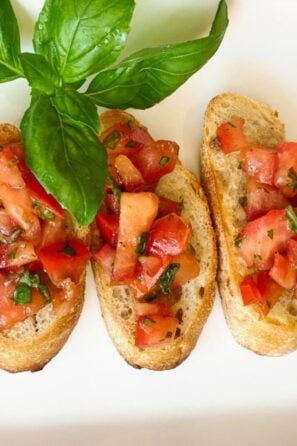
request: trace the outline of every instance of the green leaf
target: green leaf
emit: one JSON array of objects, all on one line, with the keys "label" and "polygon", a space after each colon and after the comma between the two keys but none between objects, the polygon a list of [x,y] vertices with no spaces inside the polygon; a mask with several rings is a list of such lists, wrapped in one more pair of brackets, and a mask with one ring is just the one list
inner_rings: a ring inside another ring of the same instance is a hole
[{"label": "green leaf", "polygon": [[53,94],[59,86],[59,76],[43,56],[31,53],[22,53],[20,56],[21,63],[26,77],[31,87],[49,95]]},{"label": "green leaf", "polygon": [[172,93],[205,64],[217,51],[224,36],[228,23],[227,7],[225,1],[221,0],[210,32],[208,37],[186,42],[154,48],[144,49],[133,54],[111,69],[106,70],[98,74],[91,83],[87,91],[88,95],[96,104],[112,108],[126,108],[131,107],[143,109],[153,106]]},{"label": "green leaf", "polygon": [[169,294],[170,290],[170,287],[174,280],[177,272],[180,267],[180,263],[171,263],[167,268],[162,274],[157,281],[157,285],[160,290],[164,295]]},{"label": "green leaf", "polygon": [[42,95],[38,96],[35,95],[21,125],[26,151],[26,158],[28,165],[48,192],[54,195],[57,200],[72,214],[81,225],[89,225],[94,218],[104,194],[104,186],[107,174],[107,165],[106,152],[100,143],[95,132],[88,127],[80,124],[66,117],[55,108],[50,98]]},{"label": "green leaf", "polygon": [[36,52],[45,56],[48,60],[58,71],[65,83],[73,83],[85,78],[89,75],[97,72],[108,66],[115,61],[125,44],[134,7],[134,0],[73,0],[65,2],[65,0],[46,0],[35,27],[35,31],[33,41]]},{"label": "green leaf", "polygon": [[297,233],[297,216],[295,211],[292,205],[287,205],[286,209],[286,215],[288,219],[290,228],[293,232]]},{"label": "green leaf", "polygon": [[59,114],[63,115],[64,120],[68,120],[70,123],[86,125],[92,129],[98,136],[99,132],[99,120],[96,106],[88,97],[74,90],[68,89],[59,90],[56,95],[52,97],[52,102],[55,107],[59,112]]},{"label": "green leaf", "polygon": [[23,76],[21,65],[18,56],[20,52],[20,35],[17,20],[9,0],[1,0],[0,7],[0,82],[6,82]]}]

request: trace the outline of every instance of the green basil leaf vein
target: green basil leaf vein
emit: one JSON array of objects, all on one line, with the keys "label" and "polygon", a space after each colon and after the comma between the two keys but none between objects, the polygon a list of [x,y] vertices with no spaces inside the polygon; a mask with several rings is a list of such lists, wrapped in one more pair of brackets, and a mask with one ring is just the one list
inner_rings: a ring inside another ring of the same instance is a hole
[{"label": "green basil leaf vein", "polygon": [[68,210],[81,225],[89,225],[94,218],[104,194],[104,186],[107,174],[107,167],[106,152],[100,143],[95,132],[88,127],[67,118],[56,109],[50,97],[42,95],[34,95],[31,105],[27,111],[21,124],[22,133],[26,149],[26,158],[28,165],[48,192],[55,196],[62,206]]},{"label": "green basil leaf vein", "polygon": [[21,63],[26,77],[31,87],[42,92],[50,95],[54,94],[55,90],[59,87],[59,76],[43,56],[31,53],[22,53],[20,56]]},{"label": "green basil leaf vein", "polygon": [[219,47],[222,40],[228,24],[227,6],[224,0],[221,0],[210,32],[207,37],[186,42],[141,50],[131,55],[113,68],[101,72],[93,79],[86,93],[96,104],[107,107],[127,108],[131,107],[143,109],[153,106],[172,93],[207,62],[215,53]]},{"label": "green basil leaf vein", "polygon": [[0,5],[0,83],[10,81],[23,76],[22,68],[19,60],[20,46],[20,35],[17,20],[10,2],[9,0],[1,0]]},{"label": "green basil leaf vein", "polygon": [[58,71],[66,83],[74,83],[88,76],[101,70],[114,62],[125,45],[127,36],[130,29],[129,25],[135,5],[133,0],[73,0],[65,2],[65,0],[46,0],[35,27],[33,40],[35,52],[44,55],[48,60]]}]

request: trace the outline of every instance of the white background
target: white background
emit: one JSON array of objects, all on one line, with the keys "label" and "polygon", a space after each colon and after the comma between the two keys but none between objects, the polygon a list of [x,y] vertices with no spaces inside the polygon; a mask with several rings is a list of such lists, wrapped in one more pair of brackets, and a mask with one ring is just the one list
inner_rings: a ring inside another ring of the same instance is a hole
[{"label": "white background", "polygon": [[[101,445],[105,446],[162,444],[167,445],[268,445],[296,445],[297,385],[297,352],[280,358],[260,357],[238,346],[227,331],[218,296],[213,310],[197,345],[190,357],[176,369],[164,372],[155,372],[133,369],[124,362],[115,350],[105,330],[96,296],[92,277],[89,272],[85,305],[81,319],[63,350],[41,372],[12,375],[0,371],[0,444],[30,446],[41,445]],[[209,100],[219,92],[234,91],[271,104],[279,110],[281,118],[286,124],[288,139],[297,140],[297,68],[296,55],[297,33],[297,0],[228,0],[230,24],[221,47],[209,63],[174,94],[152,109],[132,112],[147,126],[155,138],[174,139],[181,145],[181,158],[188,167],[198,174],[199,166],[199,154],[204,110]],[[127,51],[144,46],[193,38],[207,34],[218,0],[138,0]],[[24,80],[0,85],[0,122],[18,123],[29,102],[29,90]],[[31,38],[34,20],[43,3],[41,0],[12,0],[19,20],[26,49]]]}]

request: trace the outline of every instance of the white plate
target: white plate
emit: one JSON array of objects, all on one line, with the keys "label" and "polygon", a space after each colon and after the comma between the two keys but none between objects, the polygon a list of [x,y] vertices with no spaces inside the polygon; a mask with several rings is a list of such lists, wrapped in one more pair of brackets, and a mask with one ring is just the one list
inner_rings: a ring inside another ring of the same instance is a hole
[{"label": "white plate", "polygon": [[[164,372],[138,371],[128,366],[116,352],[105,330],[96,296],[92,277],[89,273],[85,305],[81,319],[63,350],[41,372],[12,375],[0,371],[0,444],[29,446],[41,445],[136,445],[140,444],[201,445],[296,445],[297,374],[297,352],[280,358],[260,357],[238,346],[228,332],[218,298],[197,346],[189,358],[175,370]],[[199,148],[204,110],[210,98],[221,92],[232,90],[271,104],[277,108],[287,128],[287,138],[296,140],[297,92],[296,26],[297,0],[229,0],[230,25],[223,43],[213,59],[172,96],[150,110],[135,111],[135,115],[148,127],[156,138],[175,139],[181,146],[181,156],[186,165],[197,173],[199,165]],[[130,48],[164,42],[166,34],[173,40],[192,38],[207,31],[216,7],[217,0],[138,0],[129,43]],[[1,85],[0,121],[18,123],[29,102],[29,90],[24,80]],[[28,49],[34,20],[42,5],[42,0],[13,0]]]}]

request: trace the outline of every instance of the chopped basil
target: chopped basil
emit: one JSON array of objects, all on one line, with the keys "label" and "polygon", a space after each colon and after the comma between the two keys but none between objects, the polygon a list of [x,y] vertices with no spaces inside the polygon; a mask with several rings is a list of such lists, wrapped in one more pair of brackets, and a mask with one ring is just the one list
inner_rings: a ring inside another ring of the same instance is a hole
[{"label": "chopped basil", "polygon": [[39,284],[38,288],[41,294],[45,297],[45,301],[46,303],[50,303],[51,301],[51,296],[46,285],[43,284]]},{"label": "chopped basil", "polygon": [[236,127],[233,123],[229,121],[228,124],[230,126],[233,128],[237,128]]},{"label": "chopped basil", "polygon": [[145,316],[143,320],[143,323],[146,325],[151,325],[155,323],[155,321],[147,316]]},{"label": "chopped basil", "polygon": [[241,206],[245,208],[247,204],[247,196],[242,196],[239,198],[239,202]]},{"label": "chopped basil", "polygon": [[162,274],[157,281],[157,285],[160,290],[163,294],[169,294],[170,290],[170,287],[174,280],[175,276],[177,272],[180,267],[180,263],[171,263],[167,268]]},{"label": "chopped basil", "polygon": [[63,252],[67,255],[70,256],[75,256],[77,253],[75,249],[68,243],[66,243],[62,251]]},{"label": "chopped basil", "polygon": [[268,230],[267,232],[267,236],[273,240],[274,233],[273,230]]},{"label": "chopped basil", "polygon": [[18,227],[17,227],[9,234],[11,235],[7,235],[3,234],[0,230],[0,245],[1,243],[6,244],[10,244],[16,242],[18,238],[23,231],[23,229]]},{"label": "chopped basil", "polygon": [[170,160],[171,159],[167,156],[162,156],[159,161],[159,165],[164,166],[166,166]]},{"label": "chopped basil", "polygon": [[121,191],[115,183],[111,176],[108,173],[107,180],[107,181],[111,188],[116,201],[118,203],[120,202],[121,192]]},{"label": "chopped basil", "polygon": [[9,254],[8,256],[10,260],[14,260],[16,258],[17,254],[18,248],[14,248]]},{"label": "chopped basil", "polygon": [[105,137],[103,141],[103,145],[108,149],[115,149],[120,140],[121,136],[121,133],[117,130],[115,130]]},{"label": "chopped basil", "polygon": [[137,144],[137,142],[133,140],[131,140],[124,146],[130,148],[134,148]]},{"label": "chopped basil", "polygon": [[21,282],[22,283],[19,282],[15,289],[13,296],[14,302],[18,305],[23,305],[28,304],[31,302],[32,298],[31,290],[29,286],[25,283]]},{"label": "chopped basil", "polygon": [[130,129],[134,128],[134,124],[133,120],[128,120],[127,124]]},{"label": "chopped basil", "polygon": [[234,243],[236,247],[240,247],[240,246],[242,242],[242,236],[239,235],[234,241]]},{"label": "chopped basil", "polygon": [[297,176],[293,169],[294,168],[290,168],[288,172],[288,177],[293,181],[289,183],[288,182],[288,186],[294,190],[295,192],[297,189]]},{"label": "chopped basil", "polygon": [[293,205],[288,205],[286,208],[286,215],[288,219],[290,228],[292,231],[297,233],[297,216],[293,207],[291,206]]},{"label": "chopped basil", "polygon": [[144,254],[148,238],[149,234],[148,232],[143,232],[140,236],[140,237],[136,250],[137,255],[141,255]]},{"label": "chopped basil", "polygon": [[173,334],[171,331],[168,331],[165,336],[165,338],[172,338]]},{"label": "chopped basil", "polygon": [[34,209],[39,217],[43,220],[51,220],[55,219],[55,214],[49,209],[41,205],[38,201],[34,201],[33,204]]},{"label": "chopped basil", "polygon": [[241,160],[238,164],[237,168],[240,170],[244,169],[243,168],[243,163]]}]

